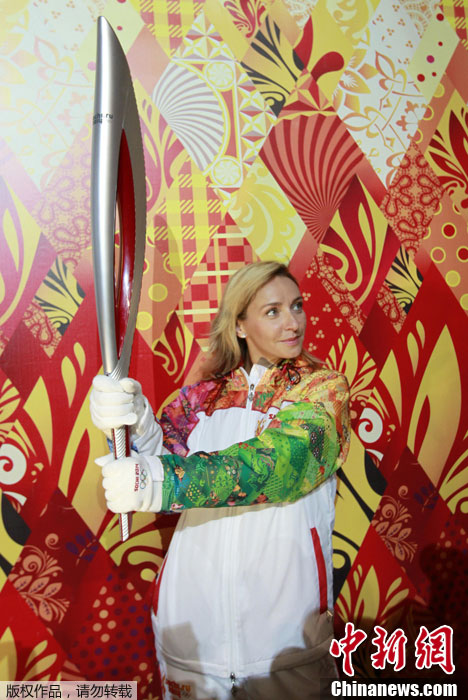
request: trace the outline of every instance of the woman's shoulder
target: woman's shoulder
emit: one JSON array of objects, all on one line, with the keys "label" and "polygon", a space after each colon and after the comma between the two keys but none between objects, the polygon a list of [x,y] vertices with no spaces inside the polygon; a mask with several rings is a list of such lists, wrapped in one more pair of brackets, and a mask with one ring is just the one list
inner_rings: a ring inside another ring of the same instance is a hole
[{"label": "woman's shoulder", "polygon": [[315,382],[324,381],[347,381],[346,376],[341,372],[335,369],[325,365],[315,368],[313,368],[311,372],[308,376]]},{"label": "woman's shoulder", "polygon": [[300,375],[300,380],[297,387],[298,393],[304,395],[314,391],[323,392],[323,391],[336,392],[348,392],[349,388],[347,378],[342,372],[323,363],[319,364],[318,363],[312,364],[306,361],[300,363],[299,371]]},{"label": "woman's shoulder", "polygon": [[208,395],[219,387],[221,379],[211,378],[204,378],[185,386],[181,390],[181,395],[186,399],[192,402],[201,400],[201,398]]},{"label": "woman's shoulder", "polygon": [[207,378],[201,379],[189,385],[186,385],[181,389],[177,400],[185,405],[186,409],[191,409],[196,412],[205,411],[214,402],[226,383],[226,376],[218,378]]},{"label": "woman's shoulder", "polygon": [[300,373],[303,378],[313,378],[317,380],[325,378],[340,378],[345,376],[343,373],[329,365],[324,361],[307,354],[303,353],[293,361],[295,367]]}]

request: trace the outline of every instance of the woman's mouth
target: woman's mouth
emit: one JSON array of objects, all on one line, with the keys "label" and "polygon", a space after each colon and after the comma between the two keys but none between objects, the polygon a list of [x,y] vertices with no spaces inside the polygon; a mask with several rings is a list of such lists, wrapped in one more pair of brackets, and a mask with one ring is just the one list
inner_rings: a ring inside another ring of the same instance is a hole
[{"label": "woman's mouth", "polygon": [[294,337],[283,340],[283,342],[289,345],[294,345],[301,341],[301,337],[299,336],[294,336]]}]

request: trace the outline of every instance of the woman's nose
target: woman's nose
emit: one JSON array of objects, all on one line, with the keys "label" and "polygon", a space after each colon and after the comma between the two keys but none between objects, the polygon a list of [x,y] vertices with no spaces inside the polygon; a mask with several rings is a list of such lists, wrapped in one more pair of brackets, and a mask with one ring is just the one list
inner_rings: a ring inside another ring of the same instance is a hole
[{"label": "woman's nose", "polygon": [[292,330],[296,330],[299,328],[299,324],[298,320],[295,315],[291,312],[289,312],[286,321],[286,326],[287,328]]}]

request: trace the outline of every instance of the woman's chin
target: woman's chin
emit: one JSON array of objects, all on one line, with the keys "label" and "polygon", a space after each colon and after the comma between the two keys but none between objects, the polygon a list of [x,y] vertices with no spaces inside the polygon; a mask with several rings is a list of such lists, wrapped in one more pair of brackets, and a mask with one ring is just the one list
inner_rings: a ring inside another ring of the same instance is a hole
[{"label": "woman's chin", "polygon": [[289,347],[285,347],[283,350],[283,359],[293,359],[297,357],[301,354],[302,350],[302,344],[298,344],[296,345],[292,345]]}]

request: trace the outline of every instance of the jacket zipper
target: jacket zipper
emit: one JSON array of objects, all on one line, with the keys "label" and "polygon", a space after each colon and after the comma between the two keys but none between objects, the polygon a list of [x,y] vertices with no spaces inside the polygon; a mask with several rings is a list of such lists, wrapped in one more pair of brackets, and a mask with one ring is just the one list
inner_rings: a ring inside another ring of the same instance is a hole
[{"label": "jacket zipper", "polygon": [[228,664],[228,669],[230,669],[229,677],[231,682],[231,694],[235,694],[235,682],[236,676],[233,669],[237,669],[238,660],[237,657],[237,642],[236,638],[237,634],[235,620],[235,610],[234,597],[235,593],[234,578],[235,567],[237,556],[237,541],[234,536],[235,531],[232,516],[236,515],[232,507],[228,530],[231,556],[230,559],[230,566],[227,573],[228,577],[227,599],[228,613],[229,644],[228,651],[229,655]]},{"label": "jacket zipper", "polygon": [[[236,674],[238,664],[237,649],[237,633],[235,617],[235,605],[234,603],[235,589],[234,583],[236,563],[238,551],[238,541],[233,535],[233,522],[231,519],[231,532],[230,541],[232,557],[231,560],[231,570],[229,574],[228,600],[229,612],[230,646],[230,657],[229,662],[231,670],[229,677],[231,684],[231,695],[235,696],[238,690]],[[256,385],[253,381],[249,386],[249,391],[247,399],[246,409],[248,412],[246,416],[246,422],[251,411],[255,393],[255,389]]]},{"label": "jacket zipper", "polygon": [[231,673],[230,675],[231,687],[231,695],[234,696],[237,694],[238,686],[237,688],[236,681],[236,677],[234,673]]}]

